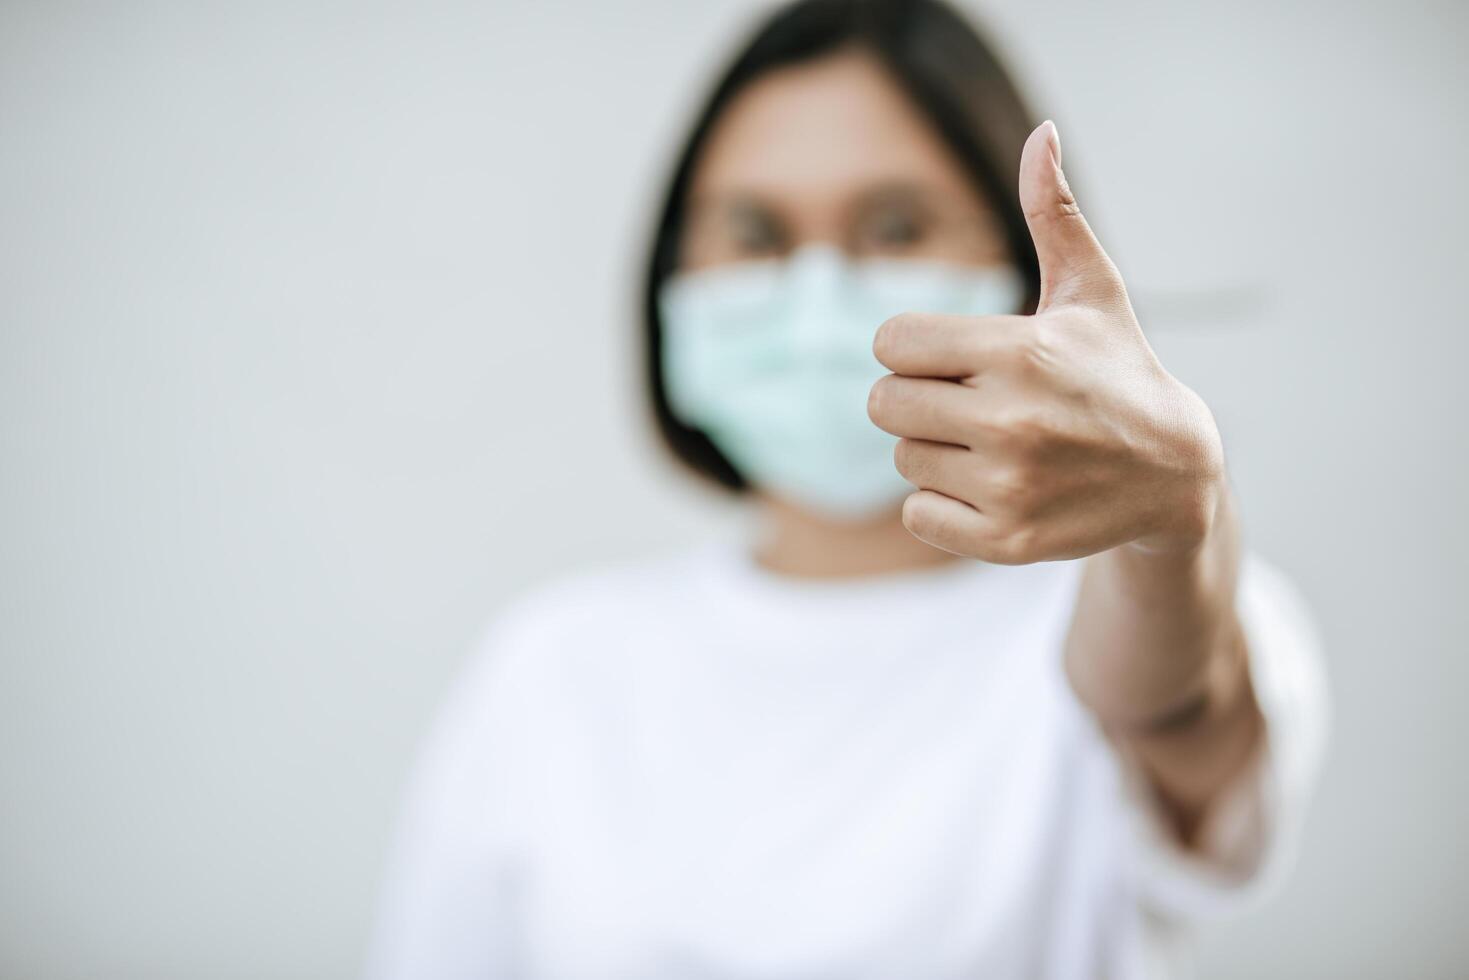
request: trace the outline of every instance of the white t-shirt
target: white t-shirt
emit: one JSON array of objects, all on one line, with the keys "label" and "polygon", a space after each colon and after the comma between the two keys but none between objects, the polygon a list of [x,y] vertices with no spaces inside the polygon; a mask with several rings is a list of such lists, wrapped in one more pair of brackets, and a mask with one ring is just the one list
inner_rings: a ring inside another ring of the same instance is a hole
[{"label": "white t-shirt", "polygon": [[1324,740],[1327,710],[1315,636],[1298,595],[1279,572],[1250,555],[1242,569],[1238,608],[1248,637],[1253,682],[1268,723],[1268,748],[1213,813],[1200,855],[1176,847],[1134,766],[1120,757],[1068,689],[1060,652],[1079,580],[1079,561],[1009,567],[966,561],[933,569],[855,580],[794,580],[763,571],[737,546],[724,543],[578,574],[525,594],[496,619],[429,736],[414,774],[369,956],[368,975],[378,980],[487,977],[700,980],[704,978],[1120,978],[1174,976],[1185,967],[1189,925],[1251,900],[1286,867]]}]

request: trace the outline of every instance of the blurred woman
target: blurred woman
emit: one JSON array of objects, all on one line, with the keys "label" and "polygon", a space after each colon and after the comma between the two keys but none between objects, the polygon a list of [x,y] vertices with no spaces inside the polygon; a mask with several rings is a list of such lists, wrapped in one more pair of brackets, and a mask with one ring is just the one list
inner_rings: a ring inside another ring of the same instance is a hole
[{"label": "blurred woman", "polygon": [[1244,554],[1217,426],[1203,401],[1164,369],[1144,339],[1120,275],[1090,230],[1065,181],[1056,127],[1034,122],[990,47],[950,9],[936,2],[803,0],[772,15],[720,79],[678,159],[651,251],[644,327],[652,414],[669,449],[695,472],[747,498],[760,517],[753,539],[581,573],[529,593],[500,614],[432,732],[414,779],[370,961],[374,977],[878,978],[1167,976],[1179,972],[1192,924],[1246,900],[1284,868],[1324,735],[1324,709],[1311,625],[1287,580],[1253,554]]}]

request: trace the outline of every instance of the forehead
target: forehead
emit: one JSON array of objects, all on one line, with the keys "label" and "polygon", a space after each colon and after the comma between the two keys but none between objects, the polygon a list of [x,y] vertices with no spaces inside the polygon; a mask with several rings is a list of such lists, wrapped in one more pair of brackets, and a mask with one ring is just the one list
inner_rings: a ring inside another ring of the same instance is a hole
[{"label": "forehead", "polygon": [[792,198],[815,204],[878,183],[895,181],[925,185],[955,193],[974,195],[973,186],[953,153],[911,100],[872,57],[858,51],[848,51],[772,71],[749,84],[728,104],[711,131],[692,180],[694,195],[753,194],[776,199]]}]

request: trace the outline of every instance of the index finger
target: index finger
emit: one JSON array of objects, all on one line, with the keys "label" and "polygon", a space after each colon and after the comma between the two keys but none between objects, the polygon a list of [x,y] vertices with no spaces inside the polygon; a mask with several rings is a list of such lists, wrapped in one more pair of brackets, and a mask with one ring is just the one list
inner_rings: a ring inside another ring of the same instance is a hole
[{"label": "index finger", "polygon": [[1031,317],[1020,315],[999,315],[977,316],[919,313],[903,313],[888,319],[876,331],[872,351],[880,362],[894,373],[908,376],[946,378],[968,377],[982,372],[988,363],[1012,348]]}]

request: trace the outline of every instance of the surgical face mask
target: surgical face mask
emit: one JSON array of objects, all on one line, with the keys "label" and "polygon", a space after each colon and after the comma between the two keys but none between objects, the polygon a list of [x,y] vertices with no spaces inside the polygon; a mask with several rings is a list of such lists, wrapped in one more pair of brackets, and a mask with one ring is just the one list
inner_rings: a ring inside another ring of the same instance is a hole
[{"label": "surgical face mask", "polygon": [[1009,267],[975,268],[919,260],[849,260],[835,247],[811,244],[784,260],[754,261],[677,274],[664,283],[658,296],[663,329],[662,370],[670,407],[685,424],[702,431],[754,486],[834,519],[860,520],[894,505],[914,489],[897,471],[892,458],[896,438],[875,427],[866,412],[869,389],[887,371],[871,353],[875,333],[885,319],[902,312],[984,315],[1016,312],[1025,294],[1021,277]]}]

